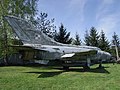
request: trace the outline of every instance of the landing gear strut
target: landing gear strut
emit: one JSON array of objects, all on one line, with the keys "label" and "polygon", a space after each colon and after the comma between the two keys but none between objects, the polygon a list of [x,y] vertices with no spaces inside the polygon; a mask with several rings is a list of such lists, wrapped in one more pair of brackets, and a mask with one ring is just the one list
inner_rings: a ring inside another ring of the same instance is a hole
[{"label": "landing gear strut", "polygon": [[102,68],[103,67],[102,64],[102,60],[100,60],[99,67],[97,68]]},{"label": "landing gear strut", "polygon": [[90,70],[90,63],[87,62],[83,67],[84,70],[87,71],[85,70]]},{"label": "landing gear strut", "polygon": [[91,64],[90,58],[87,58],[87,62],[86,62],[85,66],[83,66],[84,71],[85,70],[89,70],[90,68],[90,62]]}]

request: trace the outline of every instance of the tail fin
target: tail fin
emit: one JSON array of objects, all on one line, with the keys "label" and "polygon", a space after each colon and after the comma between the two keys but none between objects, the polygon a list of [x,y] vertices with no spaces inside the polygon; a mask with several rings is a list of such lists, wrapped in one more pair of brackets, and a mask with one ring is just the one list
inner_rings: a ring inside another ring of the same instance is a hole
[{"label": "tail fin", "polygon": [[41,31],[36,29],[33,25],[25,20],[12,16],[7,16],[5,17],[4,17],[10,25],[12,28],[14,32],[15,34],[16,32],[16,34],[23,43],[24,44],[34,44],[49,45],[63,45],[53,40],[46,35],[42,32]]}]

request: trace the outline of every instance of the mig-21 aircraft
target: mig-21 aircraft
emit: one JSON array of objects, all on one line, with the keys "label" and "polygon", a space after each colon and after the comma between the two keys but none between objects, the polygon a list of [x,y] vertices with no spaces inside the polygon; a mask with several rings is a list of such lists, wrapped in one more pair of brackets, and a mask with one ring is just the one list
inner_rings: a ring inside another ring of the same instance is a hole
[{"label": "mig-21 aircraft", "polygon": [[[13,47],[19,51],[19,52],[22,56],[23,60],[35,60],[35,62],[43,64],[50,64],[51,62],[55,64],[60,64],[62,65],[64,69],[68,69],[70,67],[76,66],[80,66],[85,68],[89,68],[92,65],[99,62],[99,66],[101,66],[103,60],[110,60],[112,55],[107,52],[103,51],[100,49],[96,47],[88,46],[80,46],[64,44],[57,42],[52,39],[46,35],[41,31],[38,29],[28,21],[17,17],[11,16],[4,16],[5,20],[9,23],[12,28],[13,32],[17,35],[20,40],[22,41],[23,45],[14,45]],[[55,62],[57,63],[54,63]]]}]

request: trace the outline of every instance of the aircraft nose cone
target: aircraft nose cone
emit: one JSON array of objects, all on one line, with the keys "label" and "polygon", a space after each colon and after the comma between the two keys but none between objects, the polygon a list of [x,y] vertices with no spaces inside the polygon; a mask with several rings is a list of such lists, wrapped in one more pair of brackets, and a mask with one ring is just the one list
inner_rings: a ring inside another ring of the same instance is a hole
[{"label": "aircraft nose cone", "polygon": [[104,51],[100,51],[99,53],[101,57],[101,59],[106,60],[110,60],[112,56],[111,55],[110,53]]},{"label": "aircraft nose cone", "polygon": [[104,52],[105,55],[107,60],[110,60],[112,56],[110,53],[106,52]]}]

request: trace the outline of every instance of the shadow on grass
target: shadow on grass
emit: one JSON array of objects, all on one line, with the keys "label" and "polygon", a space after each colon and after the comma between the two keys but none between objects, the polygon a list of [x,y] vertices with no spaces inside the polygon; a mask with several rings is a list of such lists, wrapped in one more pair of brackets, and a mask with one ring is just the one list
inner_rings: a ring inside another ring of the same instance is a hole
[{"label": "shadow on grass", "polygon": [[42,72],[44,71],[38,72],[25,72],[28,73],[32,73],[39,74],[38,78],[42,78],[53,77],[65,72],[86,72],[99,73],[110,74],[110,72],[109,72],[104,68],[109,68],[108,67],[104,67],[100,68],[95,68],[87,70],[85,70],[81,68],[71,68],[68,70],[63,70],[63,68],[53,68],[55,69],[59,70],[58,69],[62,71],[50,71],[44,72],[46,71]]},{"label": "shadow on grass", "polygon": [[41,74],[37,77],[39,78],[42,78],[53,77],[60,74],[64,72],[65,71],[55,71],[51,72],[27,72],[25,73],[30,73]]},{"label": "shadow on grass", "polygon": [[[101,73],[110,74],[110,72],[109,72],[104,68],[110,68],[108,67],[103,67],[99,68],[93,68],[86,70],[85,70],[82,68],[71,68],[68,70],[65,71],[67,72],[88,72],[97,73]],[[63,68],[53,68],[56,69],[63,70]]]}]

